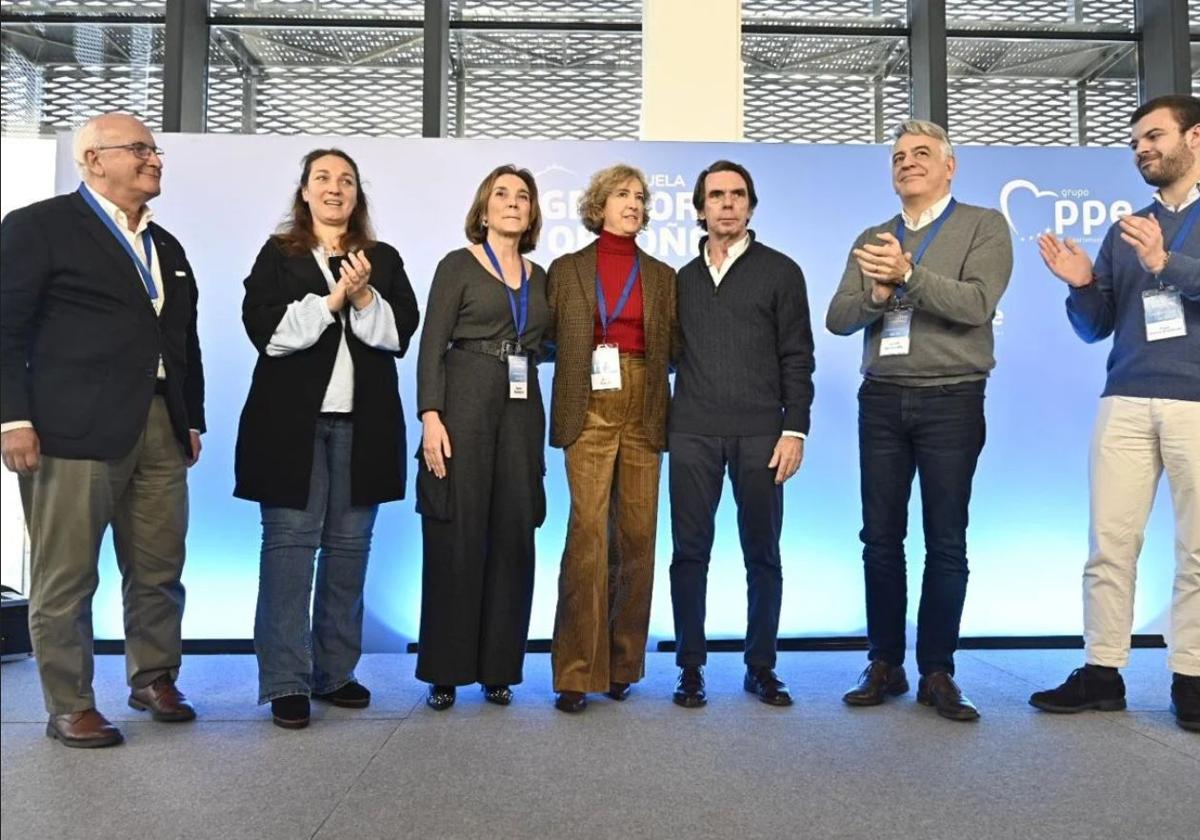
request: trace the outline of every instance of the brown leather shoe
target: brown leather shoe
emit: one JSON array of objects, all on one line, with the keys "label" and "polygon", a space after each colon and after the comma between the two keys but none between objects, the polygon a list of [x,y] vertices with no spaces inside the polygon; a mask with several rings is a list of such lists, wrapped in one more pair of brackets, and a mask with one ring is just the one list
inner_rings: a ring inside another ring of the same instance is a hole
[{"label": "brown leather shoe", "polygon": [[129,706],[140,711],[150,711],[154,720],[160,722],[178,722],[189,721],[195,718],[196,714],[193,707],[168,674],[163,674],[148,686],[132,690],[128,702]]},{"label": "brown leather shoe", "polygon": [[124,739],[121,731],[94,708],[83,711],[50,716],[46,728],[47,736],[58,740],[68,747],[77,748],[98,748],[112,746],[122,743]]},{"label": "brown leather shoe", "polygon": [[872,706],[882,704],[888,696],[897,696],[908,691],[909,687],[903,666],[894,666],[882,660],[873,660],[861,674],[855,687],[845,693],[842,699],[846,704],[854,706]]},{"label": "brown leather shoe", "polygon": [[918,688],[917,700],[921,704],[934,707],[940,716],[950,719],[961,721],[972,721],[980,718],[980,713],[973,703],[968,699],[947,672],[939,671],[921,677]]}]

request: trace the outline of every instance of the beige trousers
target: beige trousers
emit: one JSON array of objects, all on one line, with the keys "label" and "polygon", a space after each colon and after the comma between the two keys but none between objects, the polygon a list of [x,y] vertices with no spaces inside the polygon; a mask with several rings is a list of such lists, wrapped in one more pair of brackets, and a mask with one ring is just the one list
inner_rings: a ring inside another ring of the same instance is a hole
[{"label": "beige trousers", "polygon": [[176,677],[181,659],[181,625],[185,590],[181,582],[188,514],[186,470],[182,448],[173,434],[164,398],[157,396],[152,400],[145,428],[130,453],[119,459],[107,461],[43,457],[38,472],[20,479],[21,496],[31,540],[29,614],[31,637],[48,713],[60,714],[94,708],[93,675],[92,598],[99,583],[98,558],[104,532],[111,523],[118,566],[122,576],[127,680],[132,687],[145,687],[165,672]]},{"label": "beige trousers", "polygon": [[1133,617],[1136,565],[1144,539],[1144,531],[1162,471],[1166,471],[1174,507],[1176,568],[1170,622],[1168,667],[1175,673],[1200,677],[1200,401],[1113,397],[1102,398],[1091,444],[1090,471],[1090,552],[1083,576],[1086,662],[1097,665],[1122,668],[1128,661]]}]

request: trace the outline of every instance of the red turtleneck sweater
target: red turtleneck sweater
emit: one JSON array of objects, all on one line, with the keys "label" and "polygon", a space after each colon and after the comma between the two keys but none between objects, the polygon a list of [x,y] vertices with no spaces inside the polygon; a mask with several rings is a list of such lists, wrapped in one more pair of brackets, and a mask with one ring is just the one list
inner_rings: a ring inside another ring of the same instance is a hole
[{"label": "red turtleneck sweater", "polygon": [[[607,314],[611,316],[627,280],[636,255],[635,238],[621,236],[602,230],[597,241],[597,269],[607,305]],[[620,353],[644,354],[645,346],[642,282],[640,271],[627,302],[618,319],[609,323],[606,343],[618,345]],[[597,311],[594,330],[594,343],[599,344],[604,341],[600,318]]]}]

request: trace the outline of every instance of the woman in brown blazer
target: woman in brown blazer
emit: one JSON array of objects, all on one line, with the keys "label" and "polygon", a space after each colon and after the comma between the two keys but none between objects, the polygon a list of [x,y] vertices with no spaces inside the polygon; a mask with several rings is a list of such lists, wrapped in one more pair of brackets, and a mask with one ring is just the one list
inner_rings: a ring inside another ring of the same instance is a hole
[{"label": "woman in brown blazer", "polygon": [[652,590],[661,452],[665,450],[669,364],[676,321],[676,272],[637,247],[635,237],[648,223],[646,178],[637,168],[618,164],[595,174],[579,204],[583,224],[599,238],[579,252],[554,260],[547,275],[552,333],[557,349],[551,411],[551,445],[564,448],[571,503],[566,545],[562,561],[552,654],[556,708],[566,712],[582,712],[588,692],[604,692],[617,701],[626,699],[632,684],[643,676]]}]

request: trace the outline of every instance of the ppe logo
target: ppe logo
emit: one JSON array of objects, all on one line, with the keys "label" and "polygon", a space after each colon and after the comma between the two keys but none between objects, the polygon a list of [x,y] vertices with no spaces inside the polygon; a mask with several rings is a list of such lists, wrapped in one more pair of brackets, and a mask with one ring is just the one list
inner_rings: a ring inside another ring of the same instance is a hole
[{"label": "ppe logo", "polygon": [[1058,237],[1068,236],[1079,241],[1099,242],[1108,227],[1120,218],[1133,212],[1132,204],[1124,200],[1108,202],[1092,197],[1091,190],[1070,188],[1057,191],[1041,189],[1030,180],[1015,179],[1006,183],[1001,190],[999,198],[1000,209],[1018,241],[1031,241],[1044,231],[1051,231]]}]

